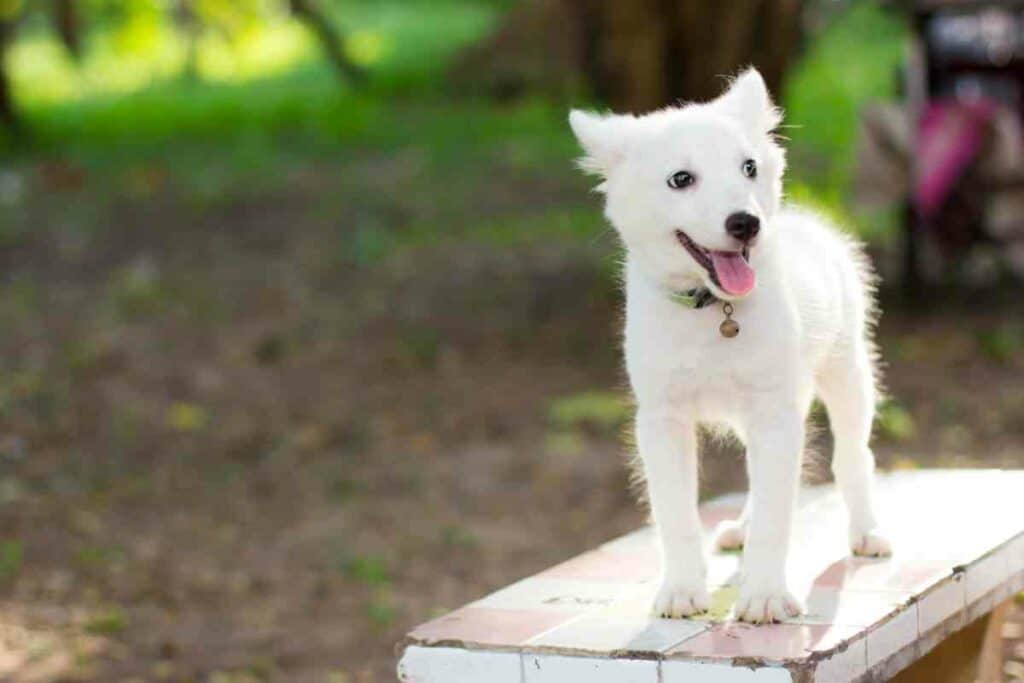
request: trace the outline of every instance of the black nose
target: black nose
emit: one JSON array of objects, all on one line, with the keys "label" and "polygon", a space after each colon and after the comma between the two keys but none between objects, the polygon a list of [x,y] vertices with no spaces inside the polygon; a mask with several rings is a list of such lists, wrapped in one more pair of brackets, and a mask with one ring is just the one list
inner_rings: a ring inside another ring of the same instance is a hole
[{"label": "black nose", "polygon": [[758,233],[760,228],[760,223],[759,218],[751,214],[744,212],[732,213],[726,220],[725,225],[726,232],[733,237],[744,242],[748,242],[754,238]]}]

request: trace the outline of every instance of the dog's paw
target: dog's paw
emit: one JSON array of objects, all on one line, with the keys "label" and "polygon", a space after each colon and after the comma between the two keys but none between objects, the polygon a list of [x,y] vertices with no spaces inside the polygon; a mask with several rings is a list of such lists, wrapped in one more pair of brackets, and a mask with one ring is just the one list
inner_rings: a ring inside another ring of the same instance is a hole
[{"label": "dog's paw", "polygon": [[762,593],[758,592],[749,594],[742,592],[733,608],[734,618],[740,621],[756,624],[762,624],[779,622],[804,614],[804,608],[801,602],[788,591],[782,591]]},{"label": "dog's paw", "polygon": [[876,528],[864,533],[855,532],[851,534],[850,540],[851,550],[854,555],[864,557],[886,557],[892,555],[892,547],[888,538]]},{"label": "dog's paw", "polygon": [[707,612],[711,606],[711,598],[702,581],[698,582],[683,582],[664,580],[654,600],[652,612],[655,617],[676,618],[684,618]]},{"label": "dog's paw", "polygon": [[733,551],[741,549],[744,545],[746,532],[746,523],[741,519],[723,521],[718,524],[713,534],[713,543],[715,548],[721,551]]}]

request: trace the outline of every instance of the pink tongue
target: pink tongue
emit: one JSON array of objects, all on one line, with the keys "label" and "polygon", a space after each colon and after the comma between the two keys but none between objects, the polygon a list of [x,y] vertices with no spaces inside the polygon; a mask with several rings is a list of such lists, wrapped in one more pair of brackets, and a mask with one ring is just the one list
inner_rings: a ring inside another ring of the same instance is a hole
[{"label": "pink tongue", "polygon": [[753,270],[740,253],[734,252],[711,251],[711,256],[716,276],[721,287],[726,293],[739,296],[748,293],[755,286],[755,274]]}]

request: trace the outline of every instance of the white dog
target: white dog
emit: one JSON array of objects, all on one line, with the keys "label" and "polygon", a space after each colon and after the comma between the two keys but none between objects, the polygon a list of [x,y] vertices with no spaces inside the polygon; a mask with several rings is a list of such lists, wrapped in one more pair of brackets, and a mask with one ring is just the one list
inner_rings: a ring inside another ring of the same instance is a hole
[{"label": "white dog", "polygon": [[835,440],[833,470],[849,511],[850,546],[856,555],[889,555],[890,544],[878,529],[873,500],[874,459],[869,444],[876,394],[872,334],[872,293],[870,271],[859,247],[808,212],[780,206],[785,159],[772,133],[781,119],[758,72],[752,68],[738,77],[724,94],[711,102],[672,107],[642,117],[571,112],[570,123],[585,152],[581,167],[604,178],[598,189],[606,195],[606,215],[627,246],[625,361],[637,404],[636,437],[663,554],[663,578],[653,609],[658,616],[683,617],[709,610],[698,502],[697,427],[702,423],[728,425],[746,446],[750,494],[741,518],[718,529],[718,547],[744,547],[744,578],[734,612],[737,619],[757,623],[779,621],[803,611],[787,584],[786,563],[801,469],[806,417],[814,395],[826,404]]}]

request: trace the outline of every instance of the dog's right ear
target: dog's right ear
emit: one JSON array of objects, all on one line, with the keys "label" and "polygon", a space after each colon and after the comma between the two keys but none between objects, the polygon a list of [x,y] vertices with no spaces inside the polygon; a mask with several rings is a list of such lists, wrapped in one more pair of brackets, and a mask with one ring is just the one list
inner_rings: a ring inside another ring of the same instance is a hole
[{"label": "dog's right ear", "polygon": [[636,121],[635,116],[610,114],[602,115],[573,109],[569,116],[569,123],[575,135],[583,148],[585,154],[578,163],[584,171],[606,178],[612,169],[623,160],[630,144]]}]

